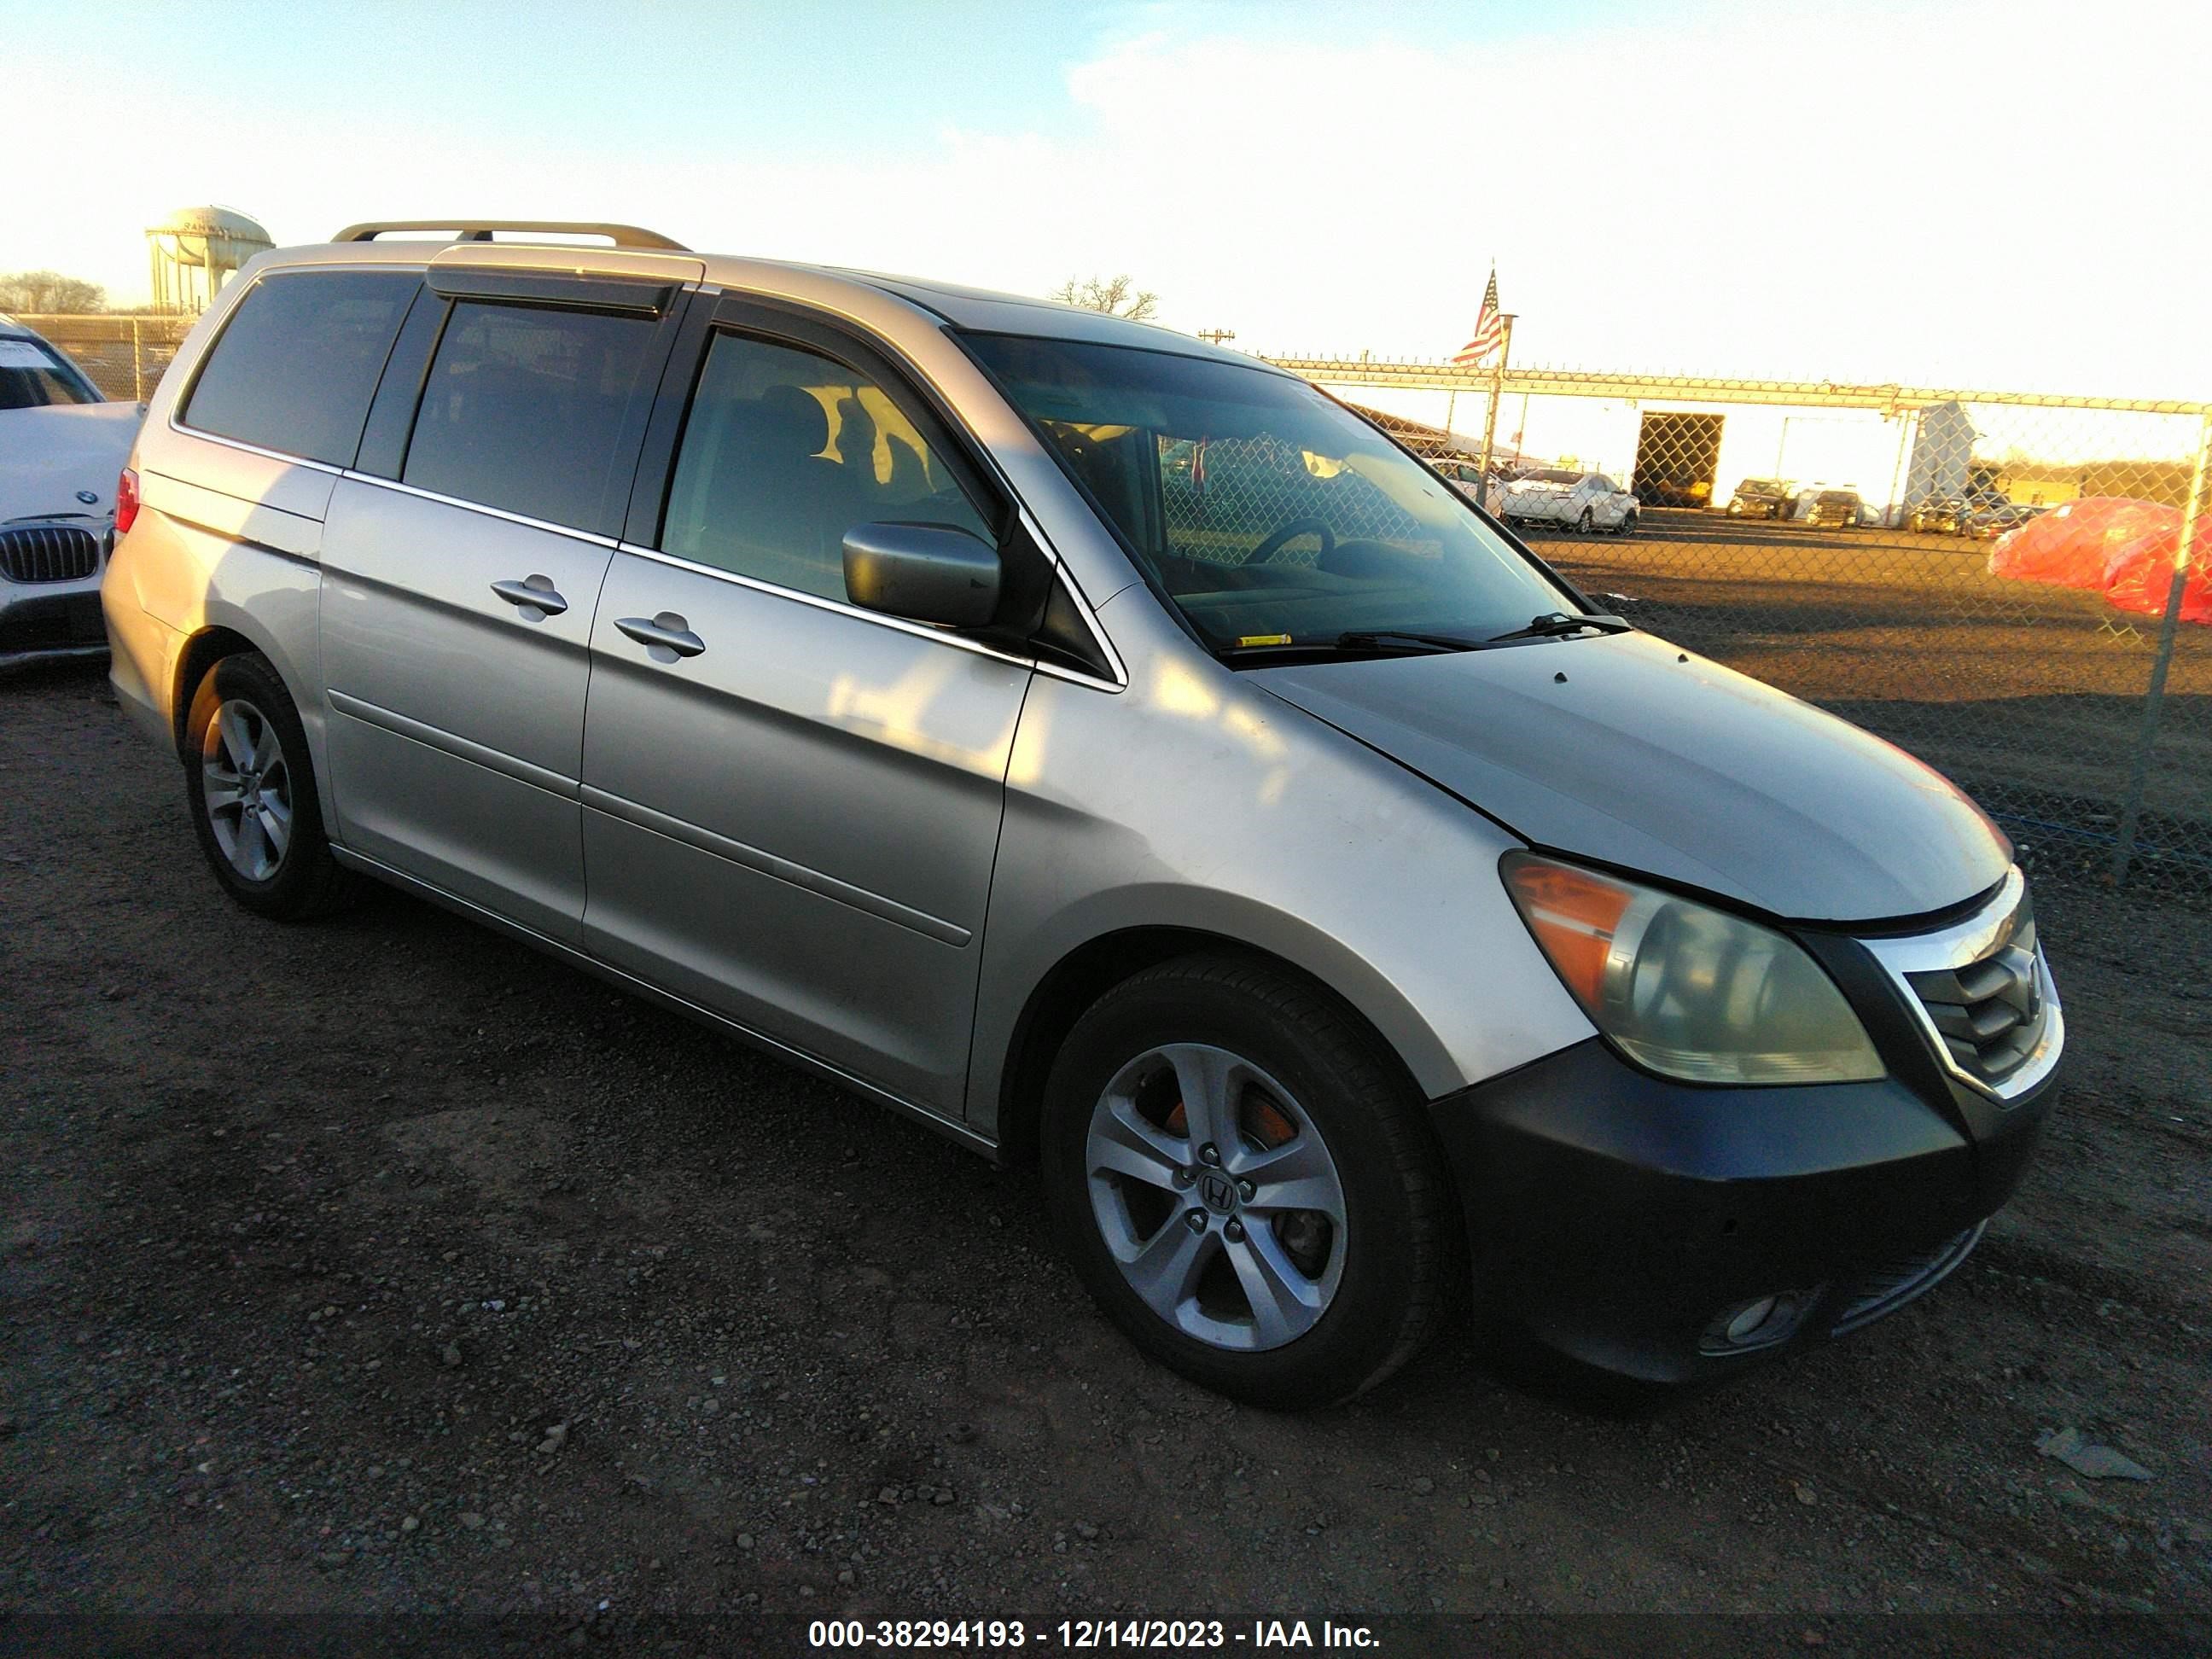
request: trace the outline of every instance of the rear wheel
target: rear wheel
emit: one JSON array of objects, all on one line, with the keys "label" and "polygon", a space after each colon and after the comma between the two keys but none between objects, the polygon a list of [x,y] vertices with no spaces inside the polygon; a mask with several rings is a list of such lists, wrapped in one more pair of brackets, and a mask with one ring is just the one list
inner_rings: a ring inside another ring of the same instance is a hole
[{"label": "rear wheel", "polygon": [[1417,1352],[1438,1322],[1456,1243],[1449,1206],[1417,1103],[1357,1023],[1324,995],[1284,973],[1236,957],[1193,957],[1146,971],[1103,996],[1070,1032],[1048,1085],[1042,1151],[1045,1194],[1056,1228],[1080,1275],[1105,1312],[1147,1353],[1207,1388],[1257,1405],[1299,1408],[1343,1400],[1377,1383]]},{"label": "rear wheel", "polygon": [[303,726],[279,676],[265,659],[250,652],[222,659],[203,681],[187,716],[186,791],[195,831],[216,879],[236,902],[260,914],[283,920],[304,920],[335,908],[349,890],[348,878],[329,854]]},{"label": "rear wheel", "polygon": [[1585,507],[1581,512],[1575,524],[1576,534],[1587,535],[1592,532],[1594,522],[1592,508]]}]

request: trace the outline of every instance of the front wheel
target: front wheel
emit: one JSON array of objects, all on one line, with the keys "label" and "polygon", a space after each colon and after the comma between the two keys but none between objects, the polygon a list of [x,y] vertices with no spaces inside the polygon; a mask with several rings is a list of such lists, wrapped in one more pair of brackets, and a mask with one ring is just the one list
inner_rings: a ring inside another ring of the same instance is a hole
[{"label": "front wheel", "polygon": [[343,901],[350,884],[329,852],[304,728],[280,677],[265,658],[249,653],[225,658],[203,679],[187,717],[186,792],[195,831],[216,878],[234,899],[249,909],[281,920],[303,920],[327,912]]},{"label": "front wheel", "polygon": [[1587,535],[1592,532],[1594,522],[1593,511],[1586,507],[1581,512],[1575,524],[1576,534]]},{"label": "front wheel", "polygon": [[1419,1351],[1439,1322],[1457,1252],[1450,1205],[1417,1102],[1361,1026],[1323,994],[1267,965],[1232,957],[1192,957],[1143,972],[1105,994],[1070,1032],[1048,1084],[1042,1142],[1043,1187],[1055,1228],[1091,1294],[1141,1350],[1205,1387],[1255,1405],[1294,1409],[1342,1401],[1377,1383]]}]

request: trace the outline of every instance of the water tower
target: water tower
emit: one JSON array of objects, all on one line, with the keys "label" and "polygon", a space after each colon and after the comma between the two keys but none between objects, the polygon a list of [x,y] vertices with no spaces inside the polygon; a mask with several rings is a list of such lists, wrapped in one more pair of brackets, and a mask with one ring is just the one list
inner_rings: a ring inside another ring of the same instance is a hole
[{"label": "water tower", "polygon": [[153,307],[159,313],[195,314],[205,309],[228,277],[256,254],[274,246],[264,228],[243,214],[212,204],[180,210],[145,232],[149,245]]}]

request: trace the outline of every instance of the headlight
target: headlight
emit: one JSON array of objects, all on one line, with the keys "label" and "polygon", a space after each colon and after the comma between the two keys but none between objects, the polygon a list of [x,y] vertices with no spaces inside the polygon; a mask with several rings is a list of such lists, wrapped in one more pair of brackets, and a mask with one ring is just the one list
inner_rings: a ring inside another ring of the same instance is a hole
[{"label": "headlight", "polygon": [[1668,893],[1531,854],[1513,852],[1501,865],[1508,890],[1540,947],[1593,1023],[1622,1053],[1654,1073],[1707,1084],[1775,1085],[1871,1079],[1886,1072],[1863,1025],[1832,981],[1799,945],[1771,929]]}]

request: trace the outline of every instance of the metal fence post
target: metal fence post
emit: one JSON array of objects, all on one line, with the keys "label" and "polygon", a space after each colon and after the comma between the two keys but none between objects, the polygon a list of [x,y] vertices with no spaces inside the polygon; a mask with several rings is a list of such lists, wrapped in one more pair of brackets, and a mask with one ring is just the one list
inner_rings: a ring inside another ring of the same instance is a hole
[{"label": "metal fence post", "polygon": [[1492,480],[1494,440],[1499,405],[1503,393],[1503,376],[1510,357],[1515,319],[1510,313],[1501,316],[1503,334],[1487,403],[1480,470],[1479,497],[1486,507]]},{"label": "metal fence post", "polygon": [[2139,830],[2142,805],[2152,761],[2196,535],[2208,514],[2208,493],[2212,493],[2212,412],[2203,417],[2191,487],[2176,550],[2157,646],[2132,758],[2118,838],[2110,870],[2109,880],[2117,886],[2126,878]]},{"label": "metal fence post", "polygon": [[131,319],[131,340],[133,357],[134,392],[133,401],[143,404],[145,400],[145,393],[140,321],[135,315]]}]

